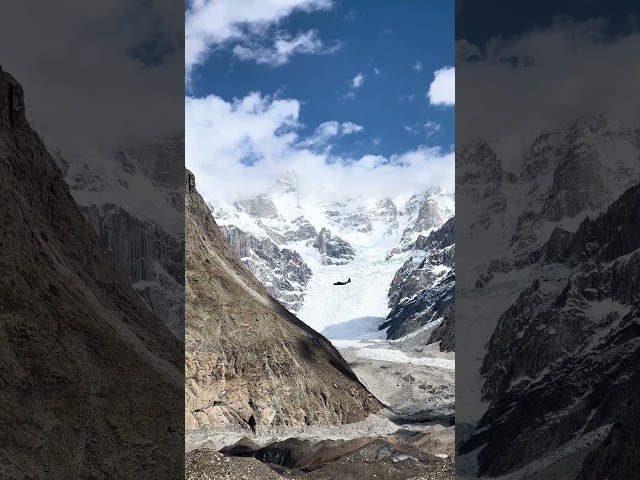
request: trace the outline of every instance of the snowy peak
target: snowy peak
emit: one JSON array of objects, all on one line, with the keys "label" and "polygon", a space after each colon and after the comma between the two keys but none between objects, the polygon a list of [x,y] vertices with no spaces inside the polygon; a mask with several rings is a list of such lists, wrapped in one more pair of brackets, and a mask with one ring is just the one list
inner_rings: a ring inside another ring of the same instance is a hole
[{"label": "snowy peak", "polygon": [[[433,188],[424,192],[391,198],[380,195],[375,197],[339,199],[331,198],[318,190],[308,192],[300,191],[294,172],[277,181],[275,186],[264,194],[236,201],[233,205],[218,205],[213,209],[216,222],[221,225],[230,243],[245,264],[275,298],[314,328],[331,335],[341,335],[346,331],[332,326],[356,321],[373,338],[385,335],[377,329],[384,321],[393,305],[388,303],[389,288],[398,270],[411,254],[424,258],[426,252],[420,251],[427,243],[427,238],[454,215],[454,194]],[[339,290],[332,286],[335,281],[353,279],[349,287]],[[447,276],[438,269],[437,278]],[[449,287],[444,287],[445,295],[449,295]],[[409,332],[418,322],[407,327]],[[443,260],[434,256],[434,262]],[[425,287],[421,282],[416,288]]]},{"label": "snowy peak", "polygon": [[233,205],[214,205],[215,219],[223,225],[234,225],[259,238],[268,237],[281,244],[290,243],[315,239],[323,227],[354,247],[387,249],[393,255],[409,251],[420,234],[424,236],[441,225],[454,214],[454,193],[433,189],[420,194],[394,199],[383,197],[360,199],[336,200],[319,199],[312,196],[302,198],[291,179],[278,179],[275,187],[265,194],[236,201]]},{"label": "snowy peak", "polygon": [[270,189],[269,193],[274,194],[279,194],[293,193],[298,190],[299,180],[297,172],[291,168],[286,175],[282,177],[277,179],[275,186]]},{"label": "snowy peak", "polygon": [[236,207],[247,213],[251,218],[258,219],[281,219],[278,211],[273,201],[268,196],[264,195],[264,196],[255,197],[240,201],[236,203]]},{"label": "snowy peak", "polygon": [[[411,256],[395,274],[388,293],[390,312],[381,328],[388,328],[386,336],[390,339],[397,339],[423,328],[436,325],[453,310],[455,278],[454,270],[455,266],[455,220],[453,216],[443,225],[430,233],[427,237],[419,236]],[[452,343],[447,343],[445,348],[453,348]],[[451,323],[448,328],[454,328]]]}]

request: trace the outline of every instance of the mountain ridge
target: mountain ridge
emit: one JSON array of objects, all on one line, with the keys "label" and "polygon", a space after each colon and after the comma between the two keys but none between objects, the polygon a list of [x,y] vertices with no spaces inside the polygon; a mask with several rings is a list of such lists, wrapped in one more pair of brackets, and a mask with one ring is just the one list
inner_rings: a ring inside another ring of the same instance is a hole
[{"label": "mountain ridge", "polygon": [[249,429],[272,425],[339,424],[360,420],[379,409],[381,405],[362,385],[338,352],[326,339],[298,319],[271,296],[263,285],[255,278],[226,241],[209,208],[197,191],[193,174],[186,171],[186,236],[187,240],[186,271],[186,371],[187,378],[186,425],[189,430],[231,426]]}]

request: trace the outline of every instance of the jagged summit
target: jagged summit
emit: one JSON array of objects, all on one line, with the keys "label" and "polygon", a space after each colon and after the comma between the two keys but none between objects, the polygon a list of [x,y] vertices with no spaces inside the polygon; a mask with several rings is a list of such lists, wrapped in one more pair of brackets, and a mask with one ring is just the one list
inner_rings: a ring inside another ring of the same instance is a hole
[{"label": "jagged summit", "polygon": [[[372,318],[371,327],[375,332],[391,309],[387,302],[387,293],[396,273],[414,252],[423,250],[416,242],[420,238],[426,238],[454,215],[454,195],[439,188],[430,188],[420,193],[391,198],[379,195],[349,200],[315,199],[311,201],[297,190],[292,190],[289,183],[281,180],[282,189],[275,189],[262,195],[240,200],[234,206],[220,205],[215,209],[215,218],[234,249],[250,269],[272,294],[292,311],[300,314],[302,319],[320,330],[329,325],[361,316]],[[354,289],[350,297],[324,297],[322,286],[333,284],[336,274],[364,284]]]},{"label": "jagged summit", "polygon": [[[457,254],[469,267],[457,287],[458,312],[473,312],[473,319],[458,340],[470,346],[469,355],[455,373],[465,380],[464,410],[472,412],[469,423],[477,422],[477,431],[461,444],[463,455],[483,447],[477,456],[480,475],[496,476],[525,469],[543,478],[550,460],[562,458],[565,466],[591,451],[582,467],[572,465],[576,478],[631,477],[636,456],[622,445],[638,431],[638,422],[621,420],[632,418],[637,411],[629,400],[629,392],[637,391],[637,336],[637,326],[638,230],[638,186],[640,182],[640,129],[602,116],[585,116],[523,136],[516,155],[508,158],[495,141],[480,141],[457,148],[458,198],[458,231],[463,230],[466,241],[458,244]],[[625,455],[612,455],[615,448]],[[480,366],[482,383],[477,381]]]},{"label": "jagged summit", "polygon": [[289,169],[284,175],[277,179],[274,186],[270,189],[269,193],[293,193],[298,191],[299,181],[299,176],[295,169]]}]

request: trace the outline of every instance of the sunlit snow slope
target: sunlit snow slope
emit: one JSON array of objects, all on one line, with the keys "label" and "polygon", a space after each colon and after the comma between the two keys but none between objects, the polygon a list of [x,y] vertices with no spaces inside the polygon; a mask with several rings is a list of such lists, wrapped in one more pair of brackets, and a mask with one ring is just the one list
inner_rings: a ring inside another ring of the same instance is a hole
[{"label": "sunlit snow slope", "polygon": [[[235,226],[246,234],[246,238],[234,238],[232,245],[256,275],[278,299],[285,298],[287,293],[300,288],[296,269],[301,267],[281,260],[280,252],[290,250],[298,253],[312,273],[303,289],[300,308],[295,312],[299,318],[334,342],[342,340],[381,339],[386,335],[377,329],[389,313],[389,288],[395,274],[408,258],[425,254],[413,251],[413,245],[420,234],[425,235],[439,227],[454,214],[453,193],[435,189],[395,198],[376,197],[329,200],[331,193],[317,188],[307,192],[300,191],[293,171],[287,178],[279,180],[274,188],[262,195],[230,204],[211,205],[217,222],[221,226]],[[335,281],[346,281],[350,278],[351,284],[334,286]],[[266,278],[263,272],[277,272]]]}]

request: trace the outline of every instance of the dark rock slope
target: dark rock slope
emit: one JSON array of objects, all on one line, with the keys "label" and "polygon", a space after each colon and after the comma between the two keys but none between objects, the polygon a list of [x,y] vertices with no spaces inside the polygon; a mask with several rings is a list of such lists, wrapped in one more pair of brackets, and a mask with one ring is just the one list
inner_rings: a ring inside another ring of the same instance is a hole
[{"label": "dark rock slope", "polygon": [[486,380],[483,389],[483,398],[491,404],[478,426],[479,430],[463,447],[463,453],[485,445],[478,457],[481,475],[497,475],[514,470],[556,449],[590,435],[600,434],[606,437],[601,446],[592,452],[583,466],[582,478],[634,478],[637,474],[637,441],[628,443],[638,432],[637,420],[640,362],[640,184],[626,191],[606,212],[595,219],[585,219],[575,233],[564,235],[561,243],[555,234],[540,263],[550,272],[536,279],[501,317],[491,340],[482,368]]},{"label": "dark rock slope", "polygon": [[379,402],[363,387],[340,354],[325,338],[304,324],[269,295],[266,289],[249,271],[229,245],[215,222],[210,210],[197,191],[193,174],[187,171],[186,212],[186,313],[185,317],[186,367],[186,428],[190,430],[232,426],[257,429],[273,425],[338,424],[358,421],[380,408]]},{"label": "dark rock slope", "polygon": [[419,329],[435,323],[438,319],[444,319],[437,327],[439,332],[430,338],[429,344],[448,337],[440,346],[442,350],[452,351],[454,347],[454,318],[451,314],[454,302],[455,274],[455,217],[452,217],[438,229],[431,232],[427,237],[419,236],[414,245],[415,253],[397,272],[389,290],[389,304],[391,310],[381,328],[389,327],[387,333],[388,339],[398,339]]},{"label": "dark rock slope", "polygon": [[73,199],[53,158],[25,119],[22,89],[15,79],[0,69],[0,262],[0,456],[0,478],[177,478],[182,472],[183,421],[178,414],[183,404],[183,361],[181,345],[162,322],[147,310],[131,287],[128,278],[115,265]]}]

